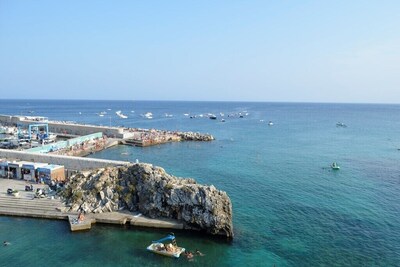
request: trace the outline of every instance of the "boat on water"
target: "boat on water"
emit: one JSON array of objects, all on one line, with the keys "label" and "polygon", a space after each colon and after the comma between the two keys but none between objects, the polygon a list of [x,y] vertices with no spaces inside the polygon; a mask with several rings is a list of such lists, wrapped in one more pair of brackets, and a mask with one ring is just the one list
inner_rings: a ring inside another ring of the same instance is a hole
[{"label": "boat on water", "polygon": [[216,115],[212,114],[208,117],[211,119],[216,120],[217,119]]},{"label": "boat on water", "polygon": [[335,170],[339,170],[340,168],[337,164],[336,162],[333,162],[331,166],[332,169]]},{"label": "boat on water", "polygon": [[337,122],[336,125],[336,127],[341,127],[346,128],[347,126],[347,125],[341,122]]},{"label": "boat on water", "polygon": [[120,110],[118,111],[116,111],[116,115],[120,117],[121,118],[125,119],[129,117],[121,113],[123,112]]},{"label": "boat on water", "polygon": [[271,121],[269,121],[268,124],[269,126],[273,126],[273,122]]},{"label": "boat on water", "polygon": [[145,114],[141,114],[141,116],[147,118],[148,119],[152,119],[153,118],[153,114],[150,112],[146,112]]},{"label": "boat on water", "polygon": [[152,245],[151,243],[147,248],[147,250],[157,254],[169,257],[173,257],[178,258],[185,250],[185,248],[177,246],[175,236],[171,234],[170,234],[165,237],[161,239],[156,241],[152,241]]}]

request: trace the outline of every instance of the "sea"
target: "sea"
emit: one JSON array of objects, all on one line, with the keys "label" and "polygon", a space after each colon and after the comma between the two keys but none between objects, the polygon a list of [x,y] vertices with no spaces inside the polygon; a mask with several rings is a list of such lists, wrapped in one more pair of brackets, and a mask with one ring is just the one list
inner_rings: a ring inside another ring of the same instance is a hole
[{"label": "sea", "polygon": [[[184,257],[173,259],[146,252],[146,246],[168,234],[169,230],[95,224],[89,232],[70,233],[67,221],[61,221],[0,216],[0,241],[7,240],[11,245],[0,247],[0,266],[235,266],[400,266],[400,105],[358,104],[231,102],[118,101],[58,100],[4,100],[0,101],[0,114],[47,116],[50,120],[69,121],[99,125],[211,133],[217,140],[210,142],[178,142],[143,148],[121,145],[90,155],[96,158],[146,162],[161,167],[174,176],[195,178],[198,183],[210,185],[227,192],[233,204],[234,236],[232,240],[189,231],[174,231],[178,244],[191,251],[200,250],[205,256],[196,256],[190,261]],[[335,171],[329,167],[335,161],[341,168]],[[123,119],[115,114],[119,110],[129,118]],[[217,120],[210,120],[206,114],[217,114]],[[151,120],[142,115],[148,112],[154,114]],[[339,121],[348,127],[337,127]]]}]

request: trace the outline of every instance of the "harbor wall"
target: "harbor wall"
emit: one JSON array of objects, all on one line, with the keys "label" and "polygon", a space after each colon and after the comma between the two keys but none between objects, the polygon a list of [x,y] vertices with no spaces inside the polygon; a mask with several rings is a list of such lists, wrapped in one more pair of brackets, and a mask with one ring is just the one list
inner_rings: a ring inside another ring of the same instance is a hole
[{"label": "harbor wall", "polygon": [[5,149],[0,149],[0,158],[21,160],[22,161],[36,162],[40,162],[58,165],[63,165],[66,169],[71,170],[75,170],[80,171],[93,169],[98,168],[102,168],[110,166],[120,166],[129,164],[131,162],[110,160],[88,158],[65,156],[59,155],[41,154],[22,151],[17,151]]},{"label": "harbor wall", "polygon": [[49,127],[49,131],[55,133],[59,133],[75,135],[79,135],[79,136],[92,134],[96,133],[101,132],[109,137],[118,138],[125,138],[123,128],[91,125],[75,124],[67,122],[59,122],[51,121],[45,122],[41,121],[37,121],[26,119],[29,117],[19,116],[6,115],[2,114],[4,115],[0,115],[0,123],[6,125],[22,125],[27,127],[31,124],[39,124],[47,123]]}]

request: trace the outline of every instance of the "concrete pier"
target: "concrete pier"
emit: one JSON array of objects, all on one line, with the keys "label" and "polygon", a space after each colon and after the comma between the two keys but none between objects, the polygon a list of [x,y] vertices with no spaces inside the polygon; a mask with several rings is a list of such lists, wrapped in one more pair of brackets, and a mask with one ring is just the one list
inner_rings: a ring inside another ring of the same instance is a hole
[{"label": "concrete pier", "polygon": [[42,154],[23,151],[18,151],[6,149],[0,149],[0,158],[11,159],[16,159],[24,161],[35,162],[43,162],[51,164],[60,165],[64,166],[67,170],[75,170],[79,171],[106,167],[111,166],[120,166],[130,164],[130,162],[124,161],[107,160],[101,159],[78,157],[68,156],[49,154]]},{"label": "concrete pier", "polygon": [[[123,225],[128,223],[133,226],[173,229],[183,229],[183,224],[177,220],[165,219],[154,219],[148,218],[140,214],[126,211],[93,214],[86,214],[83,223],[72,223],[79,215],[75,212],[67,212],[68,208],[62,203],[60,199],[44,198],[34,198],[34,192],[28,192],[24,191],[26,182],[21,180],[5,179],[0,178],[0,215],[7,216],[14,216],[51,219],[65,220],[70,223],[71,231],[89,230],[94,223]],[[19,197],[6,194],[7,188],[11,188],[15,190],[19,190]],[[44,185],[38,185],[34,184],[34,189],[47,187]]]}]

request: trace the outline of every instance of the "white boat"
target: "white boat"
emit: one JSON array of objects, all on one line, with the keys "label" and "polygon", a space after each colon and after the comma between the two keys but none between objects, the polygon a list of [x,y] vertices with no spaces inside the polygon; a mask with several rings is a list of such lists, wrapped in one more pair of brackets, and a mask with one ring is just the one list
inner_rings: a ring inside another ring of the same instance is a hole
[{"label": "white boat", "polygon": [[335,170],[339,170],[340,168],[337,164],[336,162],[333,162],[331,166],[332,169]]},{"label": "white boat", "polygon": [[268,125],[271,126],[273,126],[273,122],[271,121],[269,121]]},{"label": "white boat", "polygon": [[[175,236],[171,235],[168,235],[168,236],[157,241],[153,241],[147,248],[147,250],[160,255],[171,257],[179,258],[179,257],[185,250],[185,248],[174,245],[175,244]],[[164,242],[169,242],[165,245]]]},{"label": "white boat", "polygon": [[14,128],[12,127],[0,126],[0,134],[12,134],[14,132]]},{"label": "white boat", "polygon": [[144,118],[145,117],[148,119],[152,119],[153,118],[153,114],[150,112],[148,112],[144,114]]},{"label": "white boat", "polygon": [[125,119],[129,117],[121,113],[123,112],[120,110],[118,111],[116,111],[117,116],[120,116],[118,117]]}]

